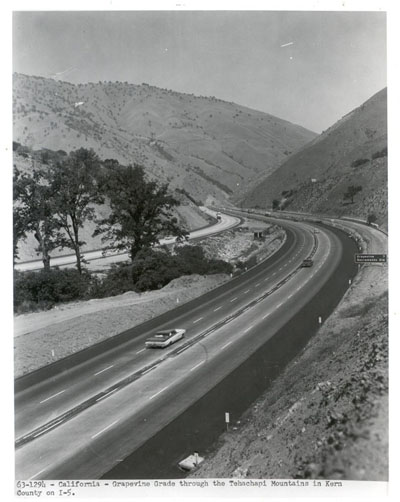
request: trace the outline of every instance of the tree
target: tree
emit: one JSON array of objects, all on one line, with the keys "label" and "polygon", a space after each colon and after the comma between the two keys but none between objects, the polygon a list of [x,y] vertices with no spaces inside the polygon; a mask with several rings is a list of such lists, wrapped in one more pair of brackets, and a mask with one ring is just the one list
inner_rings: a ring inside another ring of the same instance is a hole
[{"label": "tree", "polygon": [[51,182],[55,193],[54,198],[54,211],[60,228],[64,230],[63,234],[59,234],[58,243],[60,247],[72,249],[76,256],[77,271],[82,274],[82,266],[85,261],[81,251],[82,246],[87,243],[80,238],[80,231],[86,221],[94,218],[94,209],[93,204],[102,204],[104,200],[100,193],[97,181],[99,170],[100,162],[94,151],[82,148],[72,152],[66,157],[59,160],[51,170]]},{"label": "tree", "polygon": [[350,199],[352,204],[354,203],[354,196],[359,192],[362,190],[362,186],[357,186],[351,185],[353,186],[348,186],[347,191],[348,192],[344,193],[344,198],[345,200]]},{"label": "tree", "polygon": [[181,203],[168,193],[169,185],[146,180],[144,170],[140,165],[121,166],[116,160],[109,160],[105,162],[106,171],[103,176],[102,187],[103,194],[109,198],[111,213],[109,217],[98,221],[98,227],[93,235],[103,234],[103,242],[111,242],[107,248],[122,251],[128,251],[132,262],[139,251],[149,249],[154,245],[158,243],[161,236],[166,234],[175,236],[180,240],[187,238],[187,232],[181,228],[176,217],[172,213],[173,208]]},{"label": "tree", "polygon": [[370,226],[371,224],[372,223],[376,223],[377,219],[378,219],[376,215],[377,214],[371,213],[369,214],[368,214],[367,218],[367,222]]},{"label": "tree", "polygon": [[32,174],[22,173],[16,168],[14,174],[13,186],[14,206],[13,217],[14,215],[14,261],[18,255],[17,251],[18,241],[26,237],[26,232],[32,232],[38,243],[36,251],[42,254],[43,267],[47,270],[50,268],[50,252],[58,247],[58,223],[54,217],[53,204],[53,190],[46,175],[41,171],[37,169],[33,170]]},{"label": "tree", "polygon": [[26,229],[23,212],[21,208],[14,206],[13,211],[13,265],[15,266],[16,261],[19,257],[18,252],[18,243],[26,238]]},{"label": "tree", "polygon": [[272,209],[275,210],[279,209],[280,202],[278,201],[280,200],[274,199],[273,198],[272,205]]}]

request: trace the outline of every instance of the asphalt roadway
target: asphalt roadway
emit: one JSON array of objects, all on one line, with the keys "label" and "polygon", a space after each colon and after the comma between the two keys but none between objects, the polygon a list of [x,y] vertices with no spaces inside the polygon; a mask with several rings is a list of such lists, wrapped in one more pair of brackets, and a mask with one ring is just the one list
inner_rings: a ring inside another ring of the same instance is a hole
[{"label": "asphalt roadway", "polygon": [[[84,252],[82,257],[87,261],[86,267],[90,269],[99,269],[107,267],[111,264],[125,261],[129,259],[128,253],[124,252],[106,252],[102,249]],[[241,220],[235,216],[230,216],[225,214],[221,214],[221,218],[216,223],[200,228],[189,233],[188,240],[192,241],[196,241],[206,236],[218,234],[237,225]],[[63,268],[76,264],[76,258],[74,254],[69,254],[51,258],[51,266]],[[20,262],[15,265],[15,269],[19,271],[31,271],[43,269],[43,263],[41,259]],[[160,239],[159,245],[170,245],[176,242],[176,237],[169,237]],[[205,207],[201,207],[202,211],[216,218],[216,212]]]},{"label": "asphalt roadway", "polygon": [[[99,344],[80,361],[70,358],[60,372],[50,368],[35,373],[34,380],[24,379],[16,396],[16,479],[94,479],[102,476],[134,478],[141,477],[182,477],[175,463],[191,452],[192,445],[198,450],[208,449],[223,425],[223,410],[232,412],[235,417],[257,396],[285,363],[309,338],[318,326],[318,316],[324,319],[339,301],[356,269],[352,259],[356,249],[354,243],[340,232],[321,227],[318,234],[313,234],[313,227],[304,222],[293,223],[281,222],[287,228],[287,240],[280,250],[265,262],[206,295],[125,333],[115,339],[115,347]],[[144,341],[151,332],[168,327],[187,328],[186,340],[162,351],[144,349]],[[262,358],[268,343],[272,343],[274,357],[266,366]],[[256,384],[239,385],[250,378],[240,372],[250,365],[250,375],[255,375]],[[314,267],[299,268],[301,261],[314,252]],[[176,424],[180,424],[174,435],[169,432]],[[167,439],[174,447],[162,448]]]}]

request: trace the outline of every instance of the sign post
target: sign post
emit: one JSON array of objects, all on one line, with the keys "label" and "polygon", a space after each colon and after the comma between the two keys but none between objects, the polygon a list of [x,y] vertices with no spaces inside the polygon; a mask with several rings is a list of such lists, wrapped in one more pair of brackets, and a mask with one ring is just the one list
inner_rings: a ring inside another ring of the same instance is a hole
[{"label": "sign post", "polygon": [[225,415],[226,429],[228,432],[229,428],[230,416],[229,412],[226,412]]}]

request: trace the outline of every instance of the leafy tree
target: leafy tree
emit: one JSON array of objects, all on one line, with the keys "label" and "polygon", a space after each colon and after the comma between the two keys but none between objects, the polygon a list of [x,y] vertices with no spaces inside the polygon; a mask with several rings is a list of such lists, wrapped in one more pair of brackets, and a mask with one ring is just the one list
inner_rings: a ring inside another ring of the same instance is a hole
[{"label": "leafy tree", "polygon": [[24,218],[24,214],[22,209],[14,206],[13,211],[13,265],[14,265],[19,256],[18,253],[18,243],[26,238],[26,227]]},{"label": "leafy tree", "polygon": [[369,213],[371,214],[368,214],[367,218],[367,222],[370,226],[371,223],[375,223],[376,222],[378,218],[377,217],[374,213]]},{"label": "leafy tree", "polygon": [[94,219],[94,209],[93,204],[102,204],[104,200],[100,193],[97,181],[99,170],[100,162],[94,151],[82,148],[72,152],[66,157],[59,160],[51,170],[51,181],[54,192],[54,211],[60,227],[66,232],[59,235],[58,243],[60,247],[72,249],[76,256],[77,271],[82,274],[82,266],[85,261],[81,251],[82,246],[87,243],[80,238],[80,232],[86,220]]},{"label": "leafy tree", "polygon": [[348,192],[344,193],[344,199],[350,199],[352,204],[354,203],[354,196],[359,192],[363,189],[362,188],[361,186],[357,186],[351,185],[352,186],[348,186],[347,191]]},{"label": "leafy tree", "polygon": [[159,289],[167,284],[172,280],[182,275],[178,261],[167,252],[151,249],[147,250],[143,249],[137,253],[133,262],[132,269],[132,278],[135,283],[135,288],[140,291]]},{"label": "leafy tree", "polygon": [[53,201],[53,191],[48,179],[42,171],[34,169],[32,174],[22,173],[16,168],[14,174],[13,194],[14,196],[14,209],[13,213],[14,219],[14,261],[17,256],[17,246],[19,240],[25,238],[27,232],[32,232],[38,243],[36,251],[42,254],[43,265],[47,271],[50,267],[50,252],[58,247],[58,223],[54,217],[52,201]]},{"label": "leafy tree", "polygon": [[278,199],[273,199],[272,204],[272,209],[275,210],[279,209],[279,207],[280,203]]},{"label": "leafy tree", "polygon": [[98,221],[98,227],[93,235],[104,234],[103,241],[111,241],[107,249],[128,251],[132,262],[140,250],[146,250],[158,243],[161,236],[167,234],[175,236],[180,240],[187,238],[187,232],[179,226],[177,218],[173,216],[172,209],[181,203],[168,193],[168,184],[160,185],[156,182],[146,180],[144,170],[140,165],[121,166],[116,160],[109,160],[105,162],[106,171],[103,176],[102,191],[108,197],[111,210],[110,217]]}]

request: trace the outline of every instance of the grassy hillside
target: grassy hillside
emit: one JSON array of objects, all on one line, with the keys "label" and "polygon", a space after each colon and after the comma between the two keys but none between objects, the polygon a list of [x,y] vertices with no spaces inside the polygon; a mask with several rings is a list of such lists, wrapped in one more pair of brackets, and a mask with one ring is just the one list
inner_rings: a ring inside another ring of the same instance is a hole
[{"label": "grassy hillside", "polygon": [[[384,223],[387,218],[387,146],[387,90],[383,89],[358,108],[345,116],[326,131],[292,156],[244,198],[244,205],[258,205],[262,207],[271,207],[273,199],[279,200],[282,206],[288,209],[337,214],[349,214],[366,217],[369,212],[376,212],[379,223]],[[344,200],[343,195],[350,185],[362,186],[362,191],[355,196],[354,203]]]},{"label": "grassy hillside", "polygon": [[80,147],[91,148],[103,159],[114,158],[123,164],[138,162],[145,167],[149,175],[163,182],[168,181],[172,187],[186,190],[195,199],[203,202],[212,197],[224,202],[234,194],[240,194],[258,181],[259,177],[272,172],[290,155],[315,137],[314,133],[273,116],[214,98],[183,94],[143,84],[137,85],[119,82],[102,82],[75,85],[67,82],[18,74],[14,74],[13,88],[14,140],[35,149],[44,147],[54,150],[62,149],[68,152]]}]

